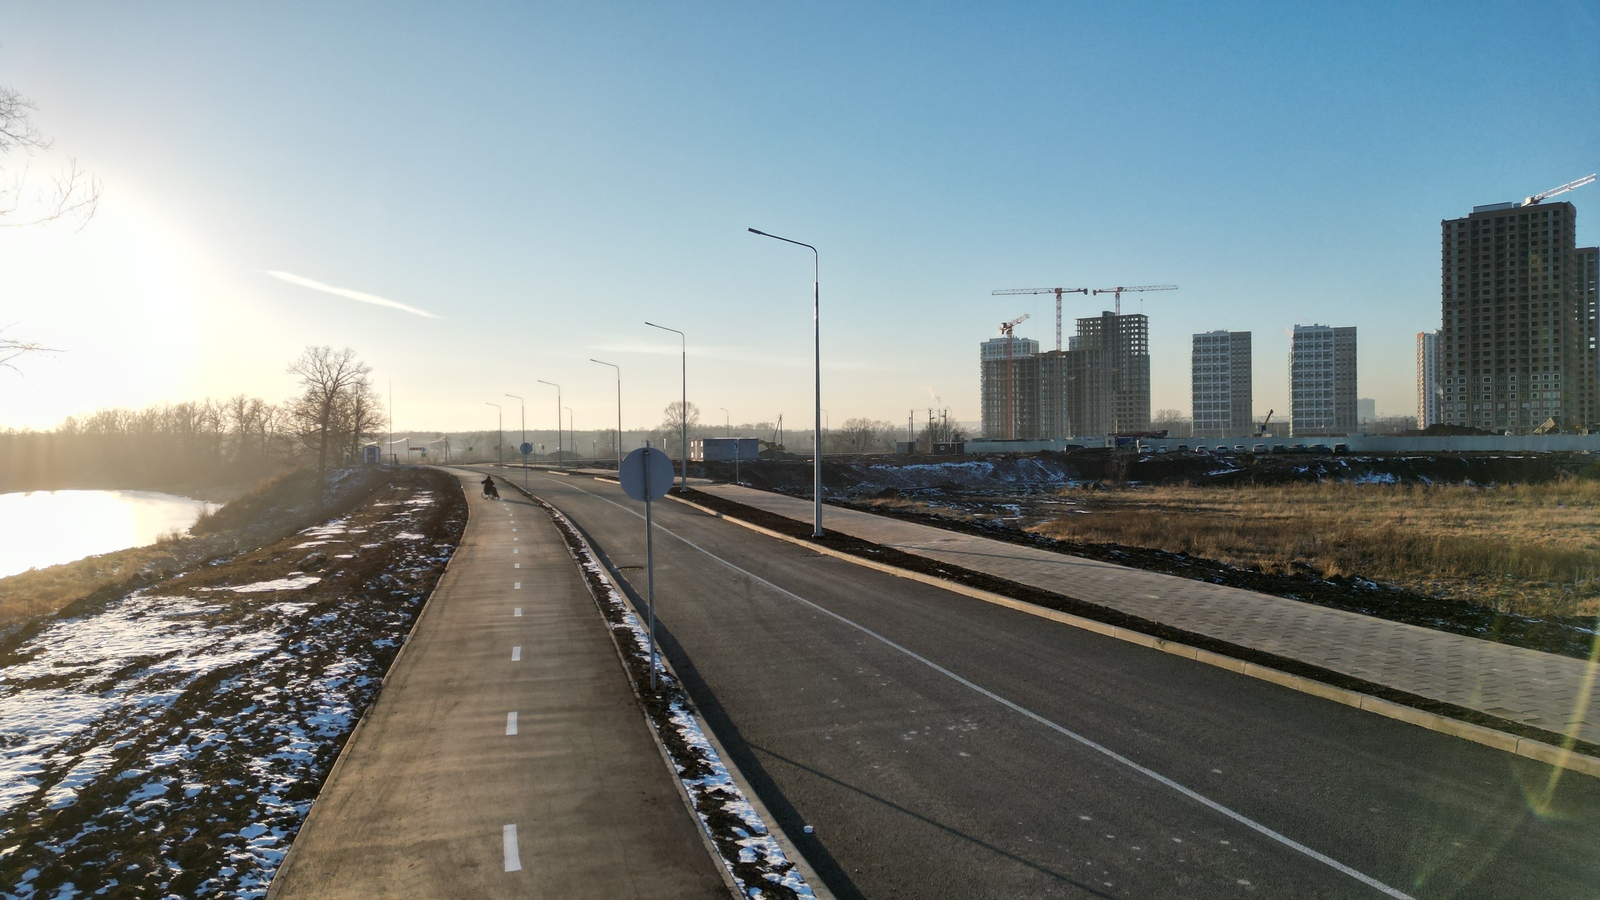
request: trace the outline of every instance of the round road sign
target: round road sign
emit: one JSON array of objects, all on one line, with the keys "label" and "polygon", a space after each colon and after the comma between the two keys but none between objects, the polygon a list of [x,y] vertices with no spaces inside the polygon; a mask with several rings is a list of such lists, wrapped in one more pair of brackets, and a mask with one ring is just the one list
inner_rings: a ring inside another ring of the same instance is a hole
[{"label": "round road sign", "polygon": [[520,446],[520,453],[525,456],[529,455],[533,449],[531,443],[523,442]]},{"label": "round road sign", "polygon": [[632,498],[638,500],[654,500],[663,497],[672,485],[675,475],[670,457],[661,450],[647,447],[637,449],[624,458],[620,467],[619,480],[625,492]]}]

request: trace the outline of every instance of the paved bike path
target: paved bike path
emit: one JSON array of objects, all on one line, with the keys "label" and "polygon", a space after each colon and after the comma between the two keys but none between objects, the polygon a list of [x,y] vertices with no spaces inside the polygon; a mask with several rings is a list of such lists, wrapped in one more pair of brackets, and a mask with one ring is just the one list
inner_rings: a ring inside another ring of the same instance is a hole
[{"label": "paved bike path", "polygon": [[470,517],[461,544],[374,705],[321,793],[272,887],[271,898],[473,897],[574,898],[726,898],[727,890],[637,706],[604,622],[546,512],[503,488],[504,502],[482,500],[477,483],[483,473],[458,473],[470,500]]}]

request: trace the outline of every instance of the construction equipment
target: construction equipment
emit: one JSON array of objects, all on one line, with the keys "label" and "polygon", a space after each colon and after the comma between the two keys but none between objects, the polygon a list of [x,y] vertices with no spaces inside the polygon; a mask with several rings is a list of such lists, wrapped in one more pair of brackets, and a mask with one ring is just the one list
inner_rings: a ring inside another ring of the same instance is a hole
[{"label": "construction equipment", "polygon": [[1115,314],[1121,316],[1120,301],[1121,294],[1125,292],[1141,292],[1175,290],[1179,288],[1175,285],[1146,285],[1142,286],[1120,286],[1109,289],[1095,289],[1092,294],[1096,295],[1110,293],[1115,294]]},{"label": "construction equipment", "polygon": [[1001,333],[1006,339],[1006,411],[1008,439],[1015,439],[1016,423],[1016,413],[1013,396],[1013,352],[1015,327],[1031,317],[1027,312],[1014,319],[1000,325]]},{"label": "construction equipment", "polygon": [[1516,206],[1520,207],[1535,205],[1545,200],[1591,183],[1596,182],[1596,174],[1592,174],[1536,195],[1530,196]]},{"label": "construction equipment", "polygon": [[1273,436],[1267,429],[1276,410],[1270,409],[1262,423],[1255,436],[1269,437]]},{"label": "construction equipment", "polygon": [[1062,294],[1080,293],[1088,296],[1090,289],[1085,288],[1046,288],[1042,289],[1008,289],[991,291],[991,296],[1055,294],[1055,348],[1059,353],[1063,348],[1062,323]]}]

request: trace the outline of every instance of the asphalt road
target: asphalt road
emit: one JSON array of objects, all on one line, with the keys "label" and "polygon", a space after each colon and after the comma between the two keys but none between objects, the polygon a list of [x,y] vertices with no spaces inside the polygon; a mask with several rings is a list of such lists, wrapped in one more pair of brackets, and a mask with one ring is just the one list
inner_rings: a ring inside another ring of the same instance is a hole
[{"label": "asphalt road", "polygon": [[[656,594],[664,647],[712,726],[785,830],[839,897],[1595,897],[1600,887],[1600,780],[1556,773],[1540,764],[1230,673],[814,554],[666,500],[656,504]],[[610,483],[535,473],[532,489],[568,514],[629,581],[643,590],[643,509]]]}]

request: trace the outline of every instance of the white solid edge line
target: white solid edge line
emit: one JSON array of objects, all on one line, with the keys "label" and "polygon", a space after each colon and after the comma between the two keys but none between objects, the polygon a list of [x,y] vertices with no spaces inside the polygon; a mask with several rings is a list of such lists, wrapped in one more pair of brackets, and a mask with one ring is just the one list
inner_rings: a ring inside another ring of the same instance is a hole
[{"label": "white solid edge line", "polygon": [[507,713],[506,731],[506,735],[510,736],[517,735],[518,731],[518,713],[514,711]]},{"label": "white solid edge line", "polygon": [[[655,527],[722,565],[863,633],[1005,707],[1113,760],[1287,847],[1303,854],[1398,900],[1415,900],[1410,896],[1286,836],[1102,745],[1007,699],[969,680],[866,627],[725,560],[656,522]],[[642,519],[643,515],[602,496],[572,484],[571,486]]]},{"label": "white solid edge line", "polygon": [[509,872],[519,871],[521,867],[517,843],[517,826],[513,824],[503,825],[503,839],[504,871]]}]

